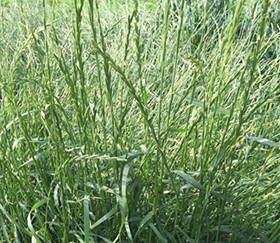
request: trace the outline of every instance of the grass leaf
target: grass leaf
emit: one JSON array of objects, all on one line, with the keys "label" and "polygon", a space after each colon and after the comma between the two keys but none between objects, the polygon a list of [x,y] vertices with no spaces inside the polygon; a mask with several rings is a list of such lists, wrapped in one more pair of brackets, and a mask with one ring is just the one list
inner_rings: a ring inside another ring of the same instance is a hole
[{"label": "grass leaf", "polygon": [[161,234],[153,223],[149,223],[149,225],[151,228],[153,230],[160,241],[166,243],[168,242],[166,238]]},{"label": "grass leaf", "polygon": [[246,136],[245,138],[246,140],[255,141],[259,143],[273,147],[277,146],[277,143],[269,139],[260,137],[252,136]]},{"label": "grass leaf", "polygon": [[117,206],[116,206],[112,209],[102,217],[93,224],[90,228],[93,229],[95,228],[106,221],[107,220],[111,218],[117,211]]},{"label": "grass leaf", "polygon": [[188,183],[193,187],[203,191],[205,191],[205,187],[203,186],[198,182],[191,176],[179,170],[175,170],[174,172],[184,179],[187,183]]}]

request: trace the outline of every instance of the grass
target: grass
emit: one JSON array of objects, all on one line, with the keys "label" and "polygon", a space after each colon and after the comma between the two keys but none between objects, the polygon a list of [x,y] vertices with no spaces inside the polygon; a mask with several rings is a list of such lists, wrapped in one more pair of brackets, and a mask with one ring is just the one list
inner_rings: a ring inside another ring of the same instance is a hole
[{"label": "grass", "polygon": [[278,0],[248,1],[180,1],[176,9],[172,1],[88,1],[84,0],[32,1],[1,0],[0,43],[0,128],[0,242],[130,242],[279,242],[280,209],[279,166],[280,113],[279,106],[280,51],[279,40],[279,4]]}]

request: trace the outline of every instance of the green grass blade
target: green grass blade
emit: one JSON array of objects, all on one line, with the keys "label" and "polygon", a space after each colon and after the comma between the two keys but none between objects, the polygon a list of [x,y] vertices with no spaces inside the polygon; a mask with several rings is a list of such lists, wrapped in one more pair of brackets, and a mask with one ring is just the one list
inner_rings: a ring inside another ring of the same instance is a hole
[{"label": "green grass blade", "polygon": [[122,221],[124,221],[125,226],[128,237],[131,242],[133,241],[133,239],[130,228],[128,220],[129,214],[128,204],[127,199],[127,190],[128,178],[128,174],[130,169],[130,165],[128,164],[127,163],[124,167],[123,171],[122,182],[121,191],[122,197],[121,204],[122,204],[121,208],[123,208],[122,212]]},{"label": "green grass blade", "polygon": [[185,180],[185,181],[195,188],[199,189],[200,190],[205,191],[205,187],[203,186],[198,182],[191,176],[179,170],[177,170],[173,171]]},{"label": "green grass blade", "polygon": [[260,137],[252,136],[246,136],[245,138],[246,140],[258,142],[258,143],[266,145],[273,147],[276,147],[277,145],[277,143],[269,139]]},{"label": "green grass blade", "polygon": [[[38,234],[37,233],[34,228],[33,225],[31,217],[32,212],[39,208],[40,207],[45,204],[49,201],[48,198],[45,198],[43,199],[38,202],[34,204],[29,213],[27,219],[27,224],[29,229],[32,234],[32,239],[36,241],[37,242],[41,242],[41,241]],[[36,217],[36,212],[35,215]]]},{"label": "green grass blade", "polygon": [[156,235],[160,240],[162,242],[167,243],[168,242],[166,238],[161,234],[153,223],[149,223],[149,225]]},{"label": "green grass blade", "polygon": [[90,220],[89,213],[90,215],[89,208],[89,203],[90,201],[89,196],[85,196],[84,201],[84,241],[85,243],[89,243],[89,238],[90,224]]},{"label": "green grass blade", "polygon": [[139,232],[140,234],[142,230],[147,223],[151,220],[154,215],[152,211],[150,211],[141,221],[138,229],[134,237],[134,239],[138,236]]},{"label": "green grass blade", "polygon": [[117,211],[117,206],[116,206],[112,209],[102,217],[93,224],[90,228],[93,229],[95,228],[106,221],[107,220],[111,218]]}]

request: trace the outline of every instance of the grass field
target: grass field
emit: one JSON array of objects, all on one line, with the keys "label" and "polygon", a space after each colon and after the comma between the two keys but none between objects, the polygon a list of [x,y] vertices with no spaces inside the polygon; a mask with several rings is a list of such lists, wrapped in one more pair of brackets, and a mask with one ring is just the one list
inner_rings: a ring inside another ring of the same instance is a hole
[{"label": "grass field", "polygon": [[280,242],[280,31],[280,4],[279,0],[190,1],[150,0],[39,0],[0,0],[0,211],[0,242],[193,242],[197,243],[220,242]]}]

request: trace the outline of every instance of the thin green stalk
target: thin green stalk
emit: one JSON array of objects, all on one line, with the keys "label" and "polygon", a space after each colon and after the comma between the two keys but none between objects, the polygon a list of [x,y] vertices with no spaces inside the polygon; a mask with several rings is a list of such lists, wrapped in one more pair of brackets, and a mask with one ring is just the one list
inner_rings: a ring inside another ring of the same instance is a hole
[{"label": "thin green stalk", "polygon": [[[103,59],[104,63],[103,65],[104,73],[106,78],[105,80],[107,91],[107,99],[109,106],[111,118],[112,129],[113,145],[112,143],[113,149],[113,154],[117,156],[117,143],[118,145],[117,137],[117,133],[116,128],[117,130],[117,125],[115,115],[113,97],[113,90],[112,75],[109,64],[107,59]],[[103,51],[106,52],[107,50],[105,39],[101,22],[99,6],[97,1],[95,1],[95,6],[99,30],[101,41],[101,46]],[[116,161],[115,166],[116,180],[119,181],[121,180],[121,168],[119,168],[119,163],[117,162]]]}]

